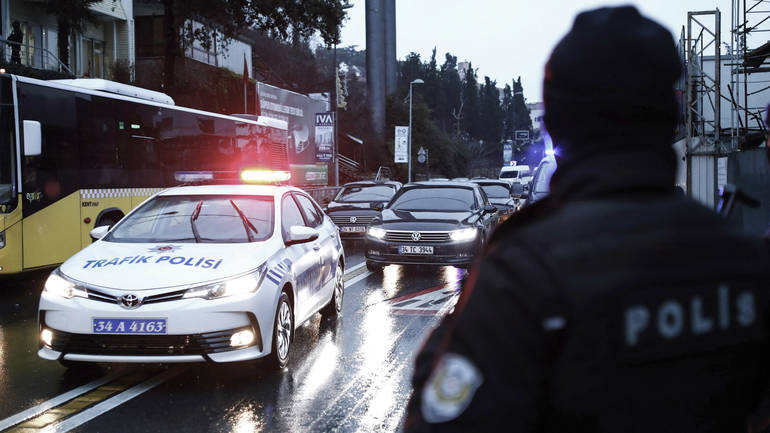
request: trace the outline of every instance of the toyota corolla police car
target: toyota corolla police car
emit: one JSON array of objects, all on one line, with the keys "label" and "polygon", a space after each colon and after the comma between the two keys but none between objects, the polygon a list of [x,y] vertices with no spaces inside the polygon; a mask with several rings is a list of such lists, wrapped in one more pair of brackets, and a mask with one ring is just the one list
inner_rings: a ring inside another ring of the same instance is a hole
[{"label": "toyota corolla police car", "polygon": [[286,366],[295,329],[317,312],[335,317],[342,310],[344,253],[337,229],[310,196],[295,187],[267,185],[199,185],[170,188],[148,199],[111,228],[96,227],[91,235],[99,239],[54,270],[46,281],[39,305],[40,357],[72,366],[74,362],[227,362],[269,357],[274,367]]}]

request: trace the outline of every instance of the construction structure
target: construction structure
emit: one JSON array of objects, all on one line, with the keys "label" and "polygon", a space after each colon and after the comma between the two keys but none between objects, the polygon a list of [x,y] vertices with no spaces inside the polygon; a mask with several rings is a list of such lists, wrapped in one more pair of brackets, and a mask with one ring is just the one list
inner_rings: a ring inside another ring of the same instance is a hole
[{"label": "construction structure", "polygon": [[770,8],[765,0],[732,0],[729,35],[722,32],[723,17],[720,9],[688,12],[687,21],[680,40],[680,53],[686,65],[685,74],[678,87],[682,100],[684,122],[677,135],[678,140],[675,145],[680,157],[680,177],[677,182],[690,195],[710,207],[714,208],[718,205],[720,189],[727,183],[733,184],[762,201],[762,208],[750,211],[738,212],[736,216],[747,231],[754,231],[766,227],[770,213],[770,194],[769,171],[764,147],[765,133],[765,109],[770,100],[770,65],[767,61],[770,54]]}]

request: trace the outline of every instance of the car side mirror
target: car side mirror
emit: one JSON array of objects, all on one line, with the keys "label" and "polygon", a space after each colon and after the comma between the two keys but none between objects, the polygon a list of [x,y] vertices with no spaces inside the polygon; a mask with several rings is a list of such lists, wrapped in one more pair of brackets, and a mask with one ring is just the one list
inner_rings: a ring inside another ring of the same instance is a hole
[{"label": "car side mirror", "polygon": [[372,208],[378,211],[382,211],[384,209],[385,205],[385,204],[381,202],[378,202],[373,204]]},{"label": "car side mirror", "polygon": [[90,232],[90,237],[94,240],[98,240],[104,237],[110,229],[110,226],[106,225],[102,226],[100,226],[93,228]]},{"label": "car side mirror", "polygon": [[526,195],[525,189],[523,184],[519,183],[514,183],[511,187],[511,196],[514,198],[524,198]]},{"label": "car side mirror", "polygon": [[291,226],[289,229],[288,238],[285,242],[286,246],[297,244],[310,242],[315,240],[319,238],[319,233],[316,229],[304,226]]},{"label": "car side mirror", "polygon": [[24,152],[25,156],[39,156],[42,152],[42,135],[40,122],[31,120],[23,120],[24,146]]},{"label": "car side mirror", "polygon": [[493,213],[498,211],[497,207],[496,207],[492,205],[486,205],[482,208],[484,213],[484,214]]}]

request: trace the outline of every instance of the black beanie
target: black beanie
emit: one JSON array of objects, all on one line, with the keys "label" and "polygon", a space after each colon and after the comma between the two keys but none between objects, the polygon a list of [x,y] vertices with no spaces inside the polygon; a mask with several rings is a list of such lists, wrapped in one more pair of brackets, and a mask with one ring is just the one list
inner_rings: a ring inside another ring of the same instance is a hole
[{"label": "black beanie", "polygon": [[633,6],[593,9],[578,15],[569,33],[555,47],[547,64],[544,85],[545,120],[546,127],[558,146],[562,157],[566,159],[605,150],[609,147],[670,146],[680,114],[674,86],[682,72],[682,65],[671,33],[659,24],[642,16]]}]

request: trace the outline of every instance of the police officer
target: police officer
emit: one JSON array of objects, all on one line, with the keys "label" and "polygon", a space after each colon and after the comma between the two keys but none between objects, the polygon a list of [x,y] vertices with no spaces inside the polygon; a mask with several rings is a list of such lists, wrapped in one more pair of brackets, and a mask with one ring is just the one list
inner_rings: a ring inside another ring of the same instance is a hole
[{"label": "police officer", "polygon": [[761,242],[735,233],[713,212],[674,190],[676,159],[671,145],[679,110],[673,86],[683,70],[671,34],[632,7],[600,8],[578,15],[569,33],[557,44],[546,67],[544,93],[546,126],[557,144],[558,167],[551,181],[551,195],[511,217],[493,236],[484,258],[471,273],[456,309],[430,337],[416,361],[412,393],[404,431],[621,432],[746,432],[747,418],[755,410],[767,383],[768,343],[764,318],[770,259]]}]

